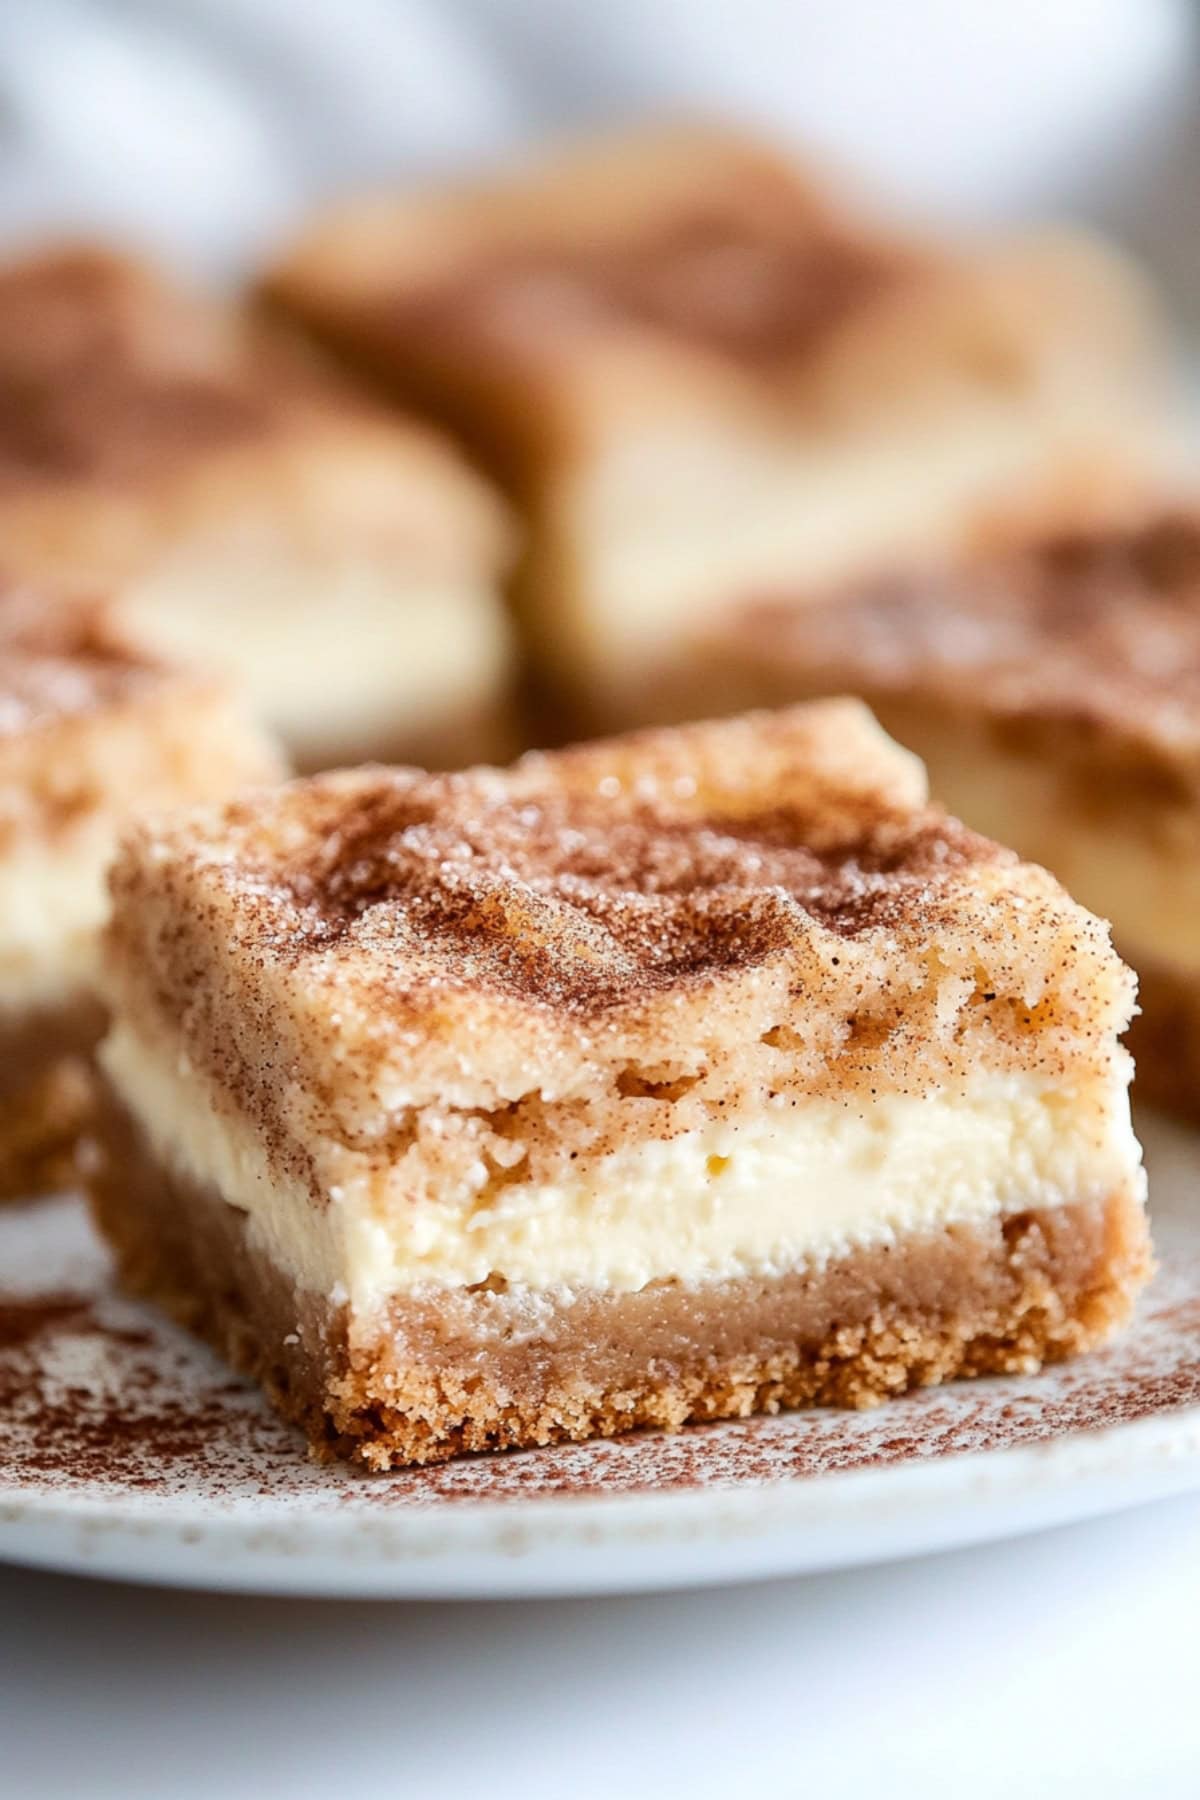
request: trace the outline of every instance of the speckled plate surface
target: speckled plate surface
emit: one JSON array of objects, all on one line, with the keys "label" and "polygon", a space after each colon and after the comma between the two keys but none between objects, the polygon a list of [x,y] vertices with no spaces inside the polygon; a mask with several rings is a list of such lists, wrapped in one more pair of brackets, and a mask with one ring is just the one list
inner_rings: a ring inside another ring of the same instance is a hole
[{"label": "speckled plate surface", "polygon": [[1111,1350],[1044,1374],[930,1390],[865,1414],[806,1413],[562,1449],[463,1460],[432,1471],[376,1476],[310,1464],[299,1438],[201,1347],[112,1290],[105,1256],[73,1199],[0,1210],[0,1558],[53,1568],[214,1589],[387,1597],[473,1597],[645,1590],[833,1568],[962,1545],[1081,1518],[1200,1485],[1200,1137],[1144,1118],[1160,1270],[1132,1330]]}]

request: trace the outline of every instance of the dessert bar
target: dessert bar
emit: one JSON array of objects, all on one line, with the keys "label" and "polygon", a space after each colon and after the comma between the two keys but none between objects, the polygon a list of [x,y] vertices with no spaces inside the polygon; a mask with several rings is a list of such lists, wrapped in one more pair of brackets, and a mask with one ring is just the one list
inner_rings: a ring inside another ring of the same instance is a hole
[{"label": "dessert bar", "polygon": [[780,153],[726,131],[698,128],[634,132],[474,186],[363,199],[314,224],[264,283],[272,304],[384,383],[453,427],[517,498],[531,534],[516,593],[529,641],[551,686],[569,699],[570,719],[599,729],[663,721],[663,678],[694,626],[764,592],[880,571],[1032,521],[1097,516],[1177,455],[1164,394],[1164,330],[1140,277],[1114,252],[1078,233],[1041,232],[955,244],[889,221]]},{"label": "dessert bar", "polygon": [[376,1468],[815,1402],[858,1405],[955,1376],[1030,1369],[1102,1342],[1125,1318],[1149,1267],[1141,1162],[1128,1111],[1129,1057],[1118,1041],[1133,1007],[1133,981],[1100,925],[1048,876],[928,805],[921,764],[891,743],[857,702],[833,702],[528,757],[513,767],[439,776],[378,769],[327,775],[133,830],[115,868],[105,984],[115,1023],[100,1055],[109,1087],[92,1200],[127,1281],[214,1341],[326,1450]]},{"label": "dessert bar", "polygon": [[512,533],[500,502],[450,445],[428,429],[368,404],[301,350],[233,308],[177,289],[147,267],[81,246],[0,267],[0,536],[5,568],[20,577],[110,594],[126,626],[154,653],[231,675],[304,768],[374,756],[444,764],[510,754],[512,660],[509,627],[498,587]]},{"label": "dessert bar", "polygon": [[217,680],[175,674],[124,641],[99,608],[12,589],[0,594],[0,1194],[31,1192],[62,1180],[92,1093],[86,1058],[102,1030],[103,1013],[91,990],[96,939],[107,908],[104,872],[123,824],[139,809],[223,799],[244,783],[279,779],[281,757]]}]

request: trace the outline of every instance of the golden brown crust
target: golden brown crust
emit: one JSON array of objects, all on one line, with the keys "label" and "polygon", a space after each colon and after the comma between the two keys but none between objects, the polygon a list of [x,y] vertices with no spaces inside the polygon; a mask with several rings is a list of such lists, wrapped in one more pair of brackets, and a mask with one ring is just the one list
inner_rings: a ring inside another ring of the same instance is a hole
[{"label": "golden brown crust", "polygon": [[458,1453],[585,1439],[649,1425],[677,1429],[686,1422],[810,1404],[867,1406],[906,1389],[970,1375],[1026,1371],[1100,1343],[1126,1319],[1151,1266],[1144,1211],[1129,1193],[1025,1212],[981,1227],[954,1227],[877,1250],[859,1251],[825,1268],[696,1288],[664,1282],[632,1294],[577,1293],[549,1305],[540,1296],[532,1338],[522,1294],[467,1290],[395,1302],[382,1321],[349,1319],[326,1300],[300,1295],[246,1239],[242,1215],[209,1192],[156,1166],[119,1110],[109,1109],[103,1149],[89,1161],[92,1207],[128,1285],[158,1302],[261,1383],[279,1410],[305,1428],[318,1455],[344,1454],[377,1469],[438,1461]]}]

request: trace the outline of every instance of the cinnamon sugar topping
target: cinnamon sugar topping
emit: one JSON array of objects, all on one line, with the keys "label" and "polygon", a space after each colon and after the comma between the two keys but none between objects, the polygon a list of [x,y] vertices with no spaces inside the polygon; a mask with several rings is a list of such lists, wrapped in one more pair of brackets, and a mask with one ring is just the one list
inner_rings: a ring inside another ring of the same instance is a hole
[{"label": "cinnamon sugar topping", "polygon": [[124,701],[173,677],[119,633],[100,604],[68,601],[57,595],[52,602],[26,588],[0,589],[0,739]]},{"label": "cinnamon sugar topping", "polygon": [[719,654],[741,654],[746,661],[776,668],[785,687],[790,667],[816,690],[845,684],[872,695],[926,696],[952,708],[964,705],[1008,718],[1055,721],[1106,732],[1200,775],[1200,513],[1173,511],[1150,517],[1131,529],[1059,536],[953,569],[893,577],[798,605],[786,600],[763,602],[742,612]]},{"label": "cinnamon sugar topping", "polygon": [[188,457],[265,431],[273,421],[266,388],[255,372],[258,365],[229,315],[186,298],[132,264],[100,251],[80,248],[51,254],[0,270],[0,488],[34,479],[118,482],[152,475],[164,458]]},{"label": "cinnamon sugar topping", "polygon": [[[886,788],[920,783],[914,767],[850,706],[836,705],[528,758],[507,775],[490,769],[440,776],[381,770],[324,777],[231,805],[220,820],[166,829],[143,874],[156,881],[173,866],[212,870],[237,894],[239,924],[273,962],[294,965],[347,947],[404,981],[486,989],[567,1010],[607,1008],[786,954],[815,929],[842,937],[928,930],[955,908],[982,868],[1010,869],[1013,857],[944,815]],[[820,764],[839,739],[861,759],[856,773]],[[755,758],[787,766],[779,784],[757,770]],[[139,877],[128,859],[117,879],[119,890]]]},{"label": "cinnamon sugar topping", "polygon": [[623,324],[660,330],[730,359],[759,363],[801,355],[842,319],[915,270],[917,256],[854,231],[826,213],[801,207],[789,184],[782,191],[749,189],[733,204],[702,203],[625,242],[597,240],[584,248],[535,243],[482,257],[450,282],[414,297],[377,302],[379,331],[414,329],[442,337],[460,333],[534,342],[559,329],[568,333]]}]

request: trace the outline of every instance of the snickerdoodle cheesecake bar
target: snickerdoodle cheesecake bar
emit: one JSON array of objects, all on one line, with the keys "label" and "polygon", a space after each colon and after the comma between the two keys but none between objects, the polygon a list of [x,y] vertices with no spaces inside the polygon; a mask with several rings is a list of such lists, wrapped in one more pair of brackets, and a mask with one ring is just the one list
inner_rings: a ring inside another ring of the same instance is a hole
[{"label": "snickerdoodle cheesecake bar", "polygon": [[959,1375],[1029,1369],[1101,1342],[1124,1320],[1149,1267],[1141,1162],[1128,1111],[1129,1058],[1118,1040],[1133,1005],[1133,981],[1098,923],[1048,876],[929,806],[920,763],[886,739],[859,703],[838,702],[618,740],[444,777],[383,768],[327,775],[135,830],[116,864],[105,962],[114,1026],[100,1054],[110,1092],[92,1199],[127,1281],[209,1337],[324,1448],[377,1468],[819,1401],[856,1405]]},{"label": "snickerdoodle cheesecake bar", "polygon": [[1119,527],[1055,534],[961,563],[749,605],[712,632],[679,674],[690,705],[728,711],[851,691],[866,698],[891,733],[925,759],[936,796],[967,821],[1049,867],[1084,904],[1110,921],[1118,947],[1139,973],[1139,1011],[1128,1039],[1137,1063],[1137,1096],[1200,1116],[1200,507],[1178,498]]},{"label": "snickerdoodle cheesecake bar", "polygon": [[660,677],[693,626],[766,589],[862,574],[971,541],[1001,522],[1093,513],[1174,455],[1164,400],[1164,329],[1142,279],[1114,252],[1076,232],[1052,231],[952,243],[881,216],[823,175],[730,130],[680,127],[629,132],[475,184],[365,198],[316,221],[270,273],[265,287],[275,306],[458,431],[517,498],[531,535],[517,594],[533,651],[577,718],[598,728],[660,722]]},{"label": "snickerdoodle cheesecake bar", "polygon": [[123,827],[138,810],[223,800],[245,783],[275,779],[283,770],[281,756],[220,682],[173,672],[125,641],[101,608],[10,588],[0,593],[0,1195],[27,1193],[62,1180],[91,1094],[86,1061],[102,1030],[103,1014],[91,987],[97,939],[107,908],[105,870]]},{"label": "snickerdoodle cheesecake bar", "polygon": [[300,767],[327,766],[371,756],[449,765],[511,754],[513,660],[510,629],[498,585],[511,550],[511,528],[499,498],[432,429],[368,403],[278,333],[267,333],[245,310],[181,288],[140,262],[82,245],[0,265],[0,539],[5,567],[21,576],[111,594],[126,624],[154,653],[233,676]]}]

